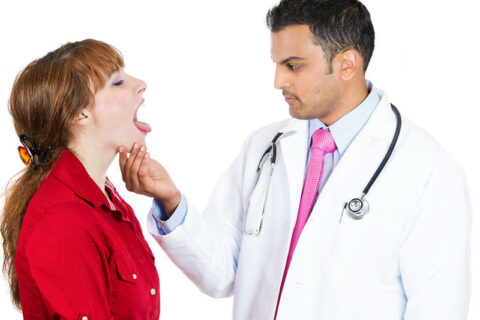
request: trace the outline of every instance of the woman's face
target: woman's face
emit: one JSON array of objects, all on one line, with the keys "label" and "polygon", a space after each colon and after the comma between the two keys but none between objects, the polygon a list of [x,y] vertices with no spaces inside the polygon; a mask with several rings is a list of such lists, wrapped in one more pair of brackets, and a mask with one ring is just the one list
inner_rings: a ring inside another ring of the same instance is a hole
[{"label": "woman's face", "polygon": [[92,117],[91,121],[94,137],[97,142],[102,142],[103,147],[118,149],[119,146],[131,147],[136,140],[145,144],[145,135],[152,130],[149,125],[143,122],[137,120],[137,110],[143,104],[144,100],[142,96],[146,88],[146,83],[127,74],[121,69],[110,77],[103,88],[96,93],[94,99],[94,104],[86,108]]}]

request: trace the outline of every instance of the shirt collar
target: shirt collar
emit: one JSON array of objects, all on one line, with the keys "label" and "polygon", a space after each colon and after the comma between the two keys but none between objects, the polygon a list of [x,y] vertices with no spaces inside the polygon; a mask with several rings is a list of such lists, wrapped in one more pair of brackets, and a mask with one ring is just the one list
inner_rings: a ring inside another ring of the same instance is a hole
[{"label": "shirt collar", "polygon": [[63,183],[78,196],[95,207],[103,205],[103,204],[108,208],[112,209],[107,198],[98,186],[89,175],[85,168],[78,158],[68,149],[63,149],[60,154],[51,172],[57,179]]},{"label": "shirt collar", "polygon": [[330,131],[335,142],[341,157],[353,140],[365,125],[373,112],[380,101],[380,95],[377,90],[370,81],[366,81],[367,86],[369,93],[366,99],[362,103],[331,125],[327,127],[319,118],[309,120],[309,135],[310,139],[315,131],[320,128],[322,128]]}]

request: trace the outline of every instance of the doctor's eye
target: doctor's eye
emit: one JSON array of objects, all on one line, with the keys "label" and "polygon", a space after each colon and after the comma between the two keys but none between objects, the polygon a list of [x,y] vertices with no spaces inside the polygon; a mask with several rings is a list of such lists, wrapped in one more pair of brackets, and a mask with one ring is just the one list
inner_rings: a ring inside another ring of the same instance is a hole
[{"label": "doctor's eye", "polygon": [[287,63],[286,65],[287,69],[289,69],[291,71],[295,71],[299,70],[301,66],[297,64],[295,64]]},{"label": "doctor's eye", "polygon": [[119,86],[123,84],[124,80],[120,80],[115,82],[111,85],[115,86]]}]

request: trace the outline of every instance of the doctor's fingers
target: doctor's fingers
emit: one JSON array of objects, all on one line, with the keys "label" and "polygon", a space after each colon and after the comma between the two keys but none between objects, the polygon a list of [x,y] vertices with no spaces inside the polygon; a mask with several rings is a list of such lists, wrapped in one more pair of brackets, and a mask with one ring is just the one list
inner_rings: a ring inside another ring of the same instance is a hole
[{"label": "doctor's fingers", "polygon": [[127,149],[123,147],[120,147],[119,150],[120,154],[119,156],[119,160],[120,170],[122,175],[122,179],[124,182],[128,190],[129,187],[130,189],[130,183],[127,176],[127,164],[129,157],[128,152],[127,154]]},{"label": "doctor's fingers", "polygon": [[119,153],[119,163],[120,169],[122,176],[122,180],[125,181],[125,167],[127,160],[128,156],[127,155],[127,149],[122,146],[118,149]]},{"label": "doctor's fingers", "polygon": [[142,146],[136,156],[134,161],[129,169],[130,174],[129,175],[131,190],[137,193],[142,193],[143,190],[141,190],[141,184],[138,173],[141,166],[147,154],[146,149],[146,147]]},{"label": "doctor's fingers", "polygon": [[137,172],[137,176],[140,190],[139,191],[143,194],[149,196],[153,196],[153,191],[155,187],[155,185],[154,181],[150,178],[149,173],[151,172],[151,168],[155,161],[149,161],[150,154],[147,152],[140,165],[140,167]]},{"label": "doctor's fingers", "polygon": [[124,181],[126,185],[127,190],[134,191],[138,190],[138,185],[139,187],[136,171],[140,165],[141,161],[142,161],[146,151],[146,147],[136,142],[132,147],[130,154],[125,164],[124,169],[125,174],[124,175]]},{"label": "doctor's fingers", "polygon": [[150,156],[151,155],[147,152],[143,158],[143,160],[140,165],[136,173],[141,187],[145,188],[147,184],[148,178],[149,167],[150,163],[148,161]]}]

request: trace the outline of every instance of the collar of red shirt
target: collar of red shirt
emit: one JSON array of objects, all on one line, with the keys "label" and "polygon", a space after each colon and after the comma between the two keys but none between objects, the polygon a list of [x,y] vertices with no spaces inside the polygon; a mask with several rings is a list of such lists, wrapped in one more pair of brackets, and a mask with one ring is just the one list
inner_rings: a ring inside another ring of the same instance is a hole
[{"label": "collar of red shirt", "polygon": [[102,191],[89,175],[85,168],[78,158],[68,149],[63,149],[60,154],[51,172],[57,179],[63,183],[79,197],[94,207],[98,207],[104,205],[113,211],[119,211],[122,217],[126,219],[126,211],[117,209],[118,208],[124,206],[111,182],[107,178],[106,183],[106,188],[109,189],[114,207],[112,208],[109,201]]}]

